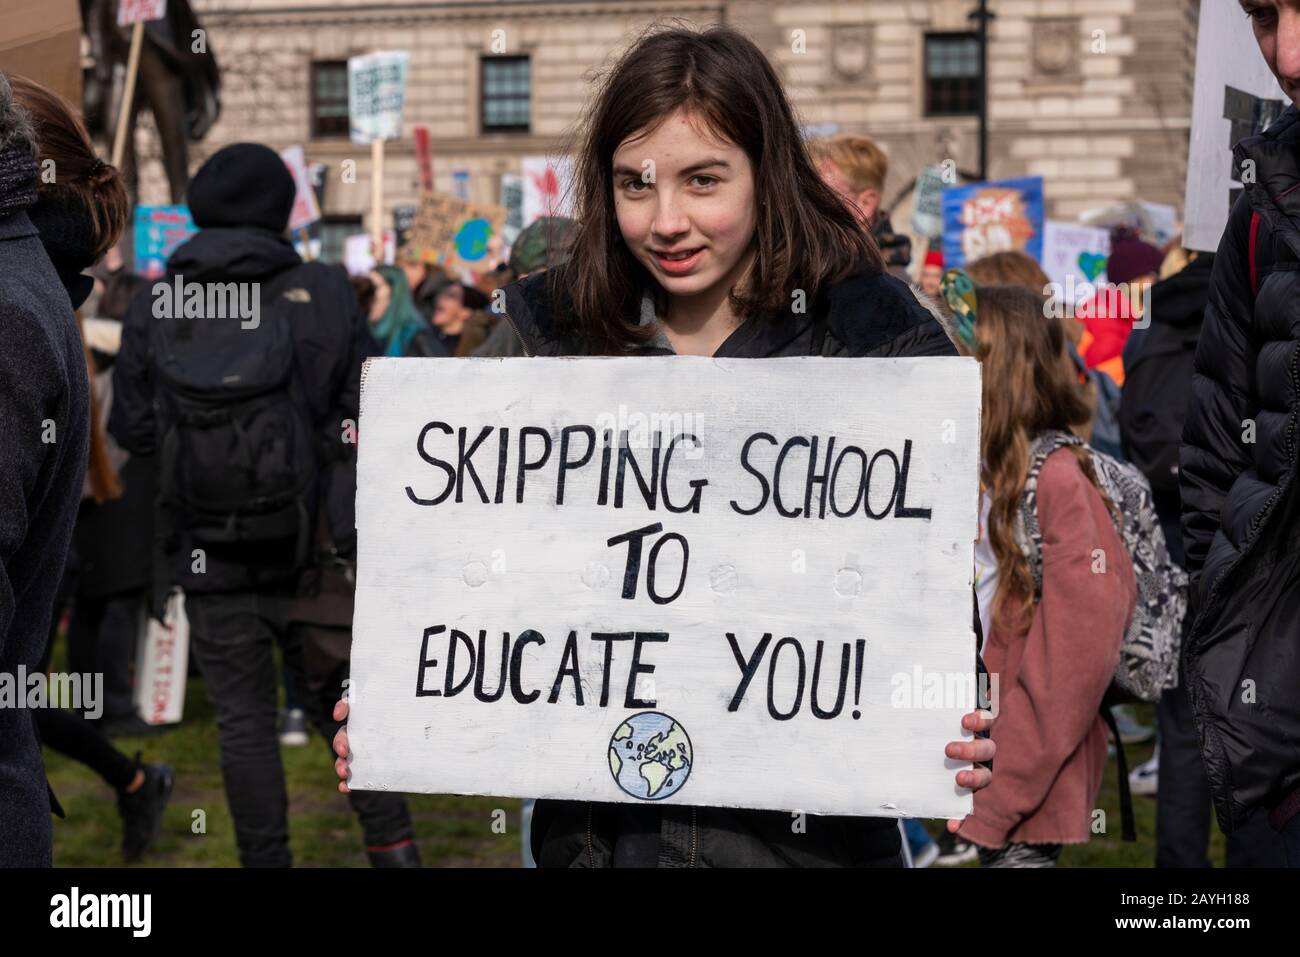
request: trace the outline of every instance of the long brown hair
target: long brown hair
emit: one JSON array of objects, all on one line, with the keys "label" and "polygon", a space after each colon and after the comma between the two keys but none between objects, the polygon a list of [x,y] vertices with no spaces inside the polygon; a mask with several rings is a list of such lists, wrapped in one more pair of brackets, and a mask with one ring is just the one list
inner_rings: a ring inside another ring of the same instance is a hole
[{"label": "long brown hair", "polygon": [[[1018,249],[989,254],[965,267],[968,274],[979,285],[1009,284],[1021,286],[1038,295],[1044,304],[1051,297],[1051,281],[1036,260]],[[1089,413],[1086,419],[1072,427],[1071,431],[1086,441],[1091,441],[1097,403],[1097,387],[1090,377],[1076,374],[1077,387]],[[1064,310],[1059,321],[1065,335],[1077,346],[1084,328],[1083,323]]]},{"label": "long brown hair", "polygon": [[[1071,361],[1066,353],[1062,325],[1043,317],[1042,296],[1018,285],[977,286],[976,350],[958,344],[962,352],[980,359],[982,368],[981,481],[991,500],[987,533],[997,562],[997,584],[992,606],[995,616],[1005,610],[1020,627],[1026,626],[1032,610],[1034,587],[1031,570],[1021,551],[1016,534],[1019,508],[1027,477],[1031,441],[1041,430],[1069,430],[1091,414],[1080,394]],[[1081,468],[1096,488],[1097,482],[1087,450],[1073,448]]]},{"label": "long brown hair", "polygon": [[[86,210],[94,231],[93,255],[99,259],[116,243],[126,225],[129,208],[127,193],[119,170],[99,159],[91,139],[79,115],[56,93],[20,75],[9,75],[15,100],[30,116],[35,134],[40,171],[36,184],[39,201],[47,199],[76,203]],[[97,502],[119,497],[122,491],[120,479],[112,465],[101,423],[96,396],[91,388],[90,453],[87,475],[92,495]],[[93,384],[95,369],[82,335],[88,374]],[[46,176],[47,167],[54,175]]]},{"label": "long brown hair", "polygon": [[746,320],[771,320],[782,314],[797,287],[813,299],[825,284],[855,273],[884,268],[875,242],[814,168],[780,81],[768,60],[753,42],[735,30],[715,26],[702,31],[673,27],[653,29],[625,54],[605,80],[581,133],[582,145],[575,152],[574,196],[578,225],[563,281],[556,270],[550,272],[553,302],[569,298],[585,350],[599,354],[621,354],[653,333],[634,322],[636,299],[651,277],[623,243],[614,212],[613,155],[621,143],[638,132],[652,130],[673,112],[683,107],[702,119],[712,131],[744,149],[753,166],[757,201],[754,263],[746,279],[731,291],[731,308]]}]

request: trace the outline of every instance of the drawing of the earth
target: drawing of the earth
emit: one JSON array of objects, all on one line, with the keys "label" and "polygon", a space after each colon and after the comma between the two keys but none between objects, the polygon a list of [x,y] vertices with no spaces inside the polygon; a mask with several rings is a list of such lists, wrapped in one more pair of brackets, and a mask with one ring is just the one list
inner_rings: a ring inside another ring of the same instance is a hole
[{"label": "drawing of the earth", "polygon": [[655,800],[665,798],[680,790],[689,776],[693,759],[691,742],[683,728],[670,716],[656,712],[642,712],[629,717],[615,731],[610,741],[608,757],[611,772],[618,786],[627,794],[638,799]]}]

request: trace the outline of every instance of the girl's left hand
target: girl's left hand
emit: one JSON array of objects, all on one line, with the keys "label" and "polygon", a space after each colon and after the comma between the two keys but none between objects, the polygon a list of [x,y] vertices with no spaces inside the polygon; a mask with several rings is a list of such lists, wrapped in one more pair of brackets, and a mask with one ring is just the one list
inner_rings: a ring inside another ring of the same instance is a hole
[{"label": "girl's left hand", "polygon": [[[993,761],[997,746],[991,738],[978,738],[949,742],[945,749],[945,756],[977,763]],[[977,767],[959,771],[956,776],[957,785],[976,792],[992,783],[992,773],[988,768]],[[976,711],[962,716],[962,727],[976,733],[987,732],[993,725],[993,716],[987,711]],[[948,831],[954,833],[959,830],[963,820],[951,819],[946,822]]]}]

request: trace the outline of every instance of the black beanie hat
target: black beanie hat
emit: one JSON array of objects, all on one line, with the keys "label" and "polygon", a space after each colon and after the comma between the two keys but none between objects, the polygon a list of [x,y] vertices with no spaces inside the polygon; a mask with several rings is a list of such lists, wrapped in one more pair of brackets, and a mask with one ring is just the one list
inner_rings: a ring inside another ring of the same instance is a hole
[{"label": "black beanie hat", "polygon": [[192,219],[198,228],[256,226],[280,233],[286,229],[295,198],[296,184],[285,163],[275,151],[262,144],[238,143],[222,147],[204,163],[189,184],[187,198]]}]

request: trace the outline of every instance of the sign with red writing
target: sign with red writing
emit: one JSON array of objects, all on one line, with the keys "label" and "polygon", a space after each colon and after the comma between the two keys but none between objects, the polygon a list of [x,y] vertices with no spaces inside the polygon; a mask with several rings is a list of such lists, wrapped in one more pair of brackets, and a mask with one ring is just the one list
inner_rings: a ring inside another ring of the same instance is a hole
[{"label": "sign with red writing", "polygon": [[163,19],[166,14],[166,0],[120,0],[118,9],[117,22],[118,26],[127,26],[137,22]]}]

